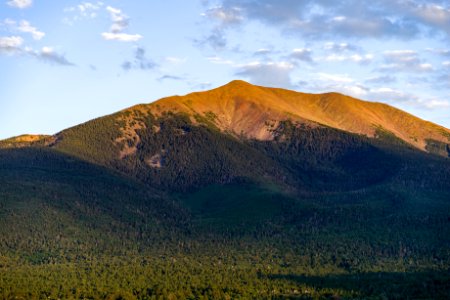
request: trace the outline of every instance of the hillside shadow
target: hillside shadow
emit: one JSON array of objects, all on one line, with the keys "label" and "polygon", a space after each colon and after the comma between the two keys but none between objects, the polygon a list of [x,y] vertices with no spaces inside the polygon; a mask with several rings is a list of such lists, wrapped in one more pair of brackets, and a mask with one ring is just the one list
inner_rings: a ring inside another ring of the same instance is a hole
[{"label": "hillside shadow", "polygon": [[[280,281],[286,280],[299,285],[308,286],[318,291],[324,291],[320,293],[323,299],[341,299],[337,293],[335,294],[329,290],[343,290],[357,296],[357,298],[366,299],[450,299],[450,269],[446,271],[434,271],[412,272],[403,273],[389,272],[358,273],[352,274],[334,274],[323,276],[315,276],[291,274],[259,274],[260,278],[265,279]],[[304,295],[287,295],[276,298],[279,299],[310,299]]]}]

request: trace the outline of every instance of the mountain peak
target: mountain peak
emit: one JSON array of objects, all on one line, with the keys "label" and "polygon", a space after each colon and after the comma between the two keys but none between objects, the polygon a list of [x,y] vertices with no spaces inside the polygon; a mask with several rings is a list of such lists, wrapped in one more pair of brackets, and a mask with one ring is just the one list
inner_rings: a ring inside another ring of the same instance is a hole
[{"label": "mountain peak", "polygon": [[[311,127],[325,126],[373,138],[378,136],[395,137],[419,149],[447,156],[450,142],[450,130],[446,128],[421,119],[384,103],[370,102],[333,92],[321,94],[309,94],[280,88],[266,87],[254,85],[242,80],[234,80],[224,85],[207,91],[195,92],[182,96],[174,96],[163,98],[149,104],[140,104],[124,110],[120,115],[120,120],[128,124],[120,130],[124,133],[123,139],[128,140],[136,137],[135,131],[146,125],[135,121],[135,116],[152,114],[157,117],[167,112],[182,113],[189,116],[194,124],[205,122],[216,127],[221,131],[241,137],[260,140],[274,140],[274,130],[283,121],[289,120],[295,124]],[[125,149],[123,154],[127,155],[129,149]]]},{"label": "mountain peak", "polygon": [[273,138],[271,128],[281,121],[288,120],[298,123],[315,124],[314,126],[327,126],[350,132],[374,137],[381,131],[390,133],[402,140],[422,150],[426,150],[430,141],[435,141],[439,143],[450,143],[450,130],[432,123],[420,119],[400,110],[385,104],[365,101],[337,93],[312,94],[302,93],[290,90],[257,86],[242,80],[234,80],[222,86],[208,91],[191,93],[187,95],[164,98],[145,107],[154,113],[159,114],[165,111],[182,112],[194,116],[214,116],[214,123],[220,130],[262,140],[269,140]]},{"label": "mountain peak", "polygon": [[232,87],[245,87],[254,86],[254,85],[246,81],[242,80],[233,80],[223,86],[221,87],[227,87],[225,86]]}]

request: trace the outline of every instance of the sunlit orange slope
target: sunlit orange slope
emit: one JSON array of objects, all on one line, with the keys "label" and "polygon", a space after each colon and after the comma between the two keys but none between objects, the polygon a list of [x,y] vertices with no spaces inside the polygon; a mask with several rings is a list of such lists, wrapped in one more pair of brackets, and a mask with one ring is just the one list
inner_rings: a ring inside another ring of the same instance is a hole
[{"label": "sunlit orange slope", "polygon": [[209,91],[192,93],[185,96],[177,96],[164,98],[148,105],[137,105],[128,110],[150,111],[157,114],[167,111],[184,112],[193,115],[197,114],[201,116],[214,116],[214,122],[221,130],[244,135],[251,138],[264,139],[270,139],[272,136],[269,130],[269,125],[285,119],[309,123],[313,122],[355,133],[364,134],[370,137],[374,136],[378,127],[391,132],[404,141],[421,149],[425,149],[427,138],[446,143],[450,142],[450,130],[441,126],[423,120],[386,104],[363,101],[337,93],[315,94],[306,94],[283,89],[255,86],[243,81],[233,81],[226,85]]},{"label": "sunlit orange slope", "polygon": [[0,141],[0,148],[19,147],[24,147],[28,146],[32,143],[34,143],[47,138],[51,137],[47,135],[37,135],[25,134],[19,136],[13,137],[3,140]]}]

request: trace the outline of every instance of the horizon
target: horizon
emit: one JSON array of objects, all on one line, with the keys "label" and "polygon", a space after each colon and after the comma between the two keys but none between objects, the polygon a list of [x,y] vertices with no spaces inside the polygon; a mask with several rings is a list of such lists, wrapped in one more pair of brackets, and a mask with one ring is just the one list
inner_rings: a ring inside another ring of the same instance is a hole
[{"label": "horizon", "polygon": [[352,0],[340,3],[305,1],[299,2],[264,0],[173,1],[169,3],[123,3],[117,0],[101,1],[69,1],[54,3],[47,0],[3,0],[0,4],[0,75],[3,85],[0,95],[0,117],[5,123],[0,131],[0,139],[26,134],[54,134],[69,127],[142,103],[150,103],[164,97],[206,90],[224,85],[233,80],[244,80],[252,84],[289,89],[306,93],[337,92],[367,101],[385,103],[428,121],[450,128],[450,49],[450,4],[445,1],[394,1],[390,3],[380,0],[364,5]]}]

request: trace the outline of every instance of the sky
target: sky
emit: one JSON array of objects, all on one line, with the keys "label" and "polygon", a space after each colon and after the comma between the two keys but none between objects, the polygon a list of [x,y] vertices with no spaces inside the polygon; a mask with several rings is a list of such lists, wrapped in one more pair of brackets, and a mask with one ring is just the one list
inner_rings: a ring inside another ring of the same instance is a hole
[{"label": "sky", "polygon": [[139,103],[149,103],[163,97],[215,88],[235,79],[241,79],[259,85],[279,87],[310,93],[338,92],[366,100],[384,102],[425,119],[450,128],[450,0],[373,0],[369,1],[353,0],[166,0],[104,0],[100,1],[0,0],[0,139],[23,134],[50,134],[103,115],[109,114]]}]

